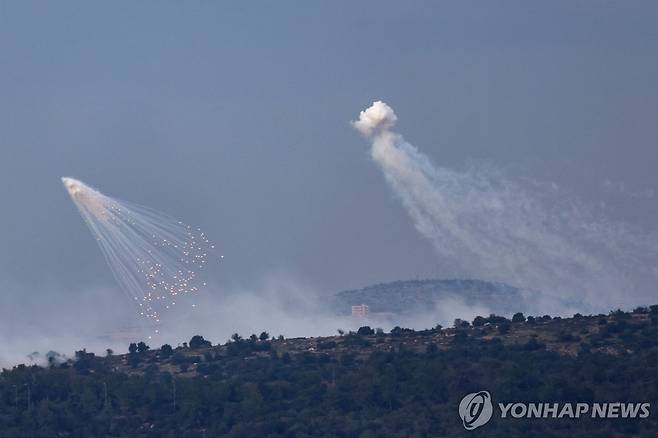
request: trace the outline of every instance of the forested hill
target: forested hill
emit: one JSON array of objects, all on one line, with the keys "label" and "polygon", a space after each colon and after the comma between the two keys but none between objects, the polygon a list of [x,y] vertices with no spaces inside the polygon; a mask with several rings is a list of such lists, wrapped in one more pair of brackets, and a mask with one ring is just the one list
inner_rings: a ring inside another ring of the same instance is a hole
[{"label": "forested hill", "polygon": [[502,315],[510,315],[518,311],[527,312],[535,312],[539,309],[546,311],[546,305],[552,305],[556,310],[572,307],[583,307],[582,303],[572,302],[537,291],[526,290],[502,283],[472,279],[426,279],[424,280],[410,280],[376,284],[359,289],[348,290],[337,293],[329,299],[329,306],[338,314],[350,314],[352,304],[368,304],[372,313],[402,314],[428,310],[457,300],[468,306],[476,306],[487,309],[491,312]]},{"label": "forested hill", "polygon": [[[567,437],[654,436],[658,426],[657,414],[658,305],[629,312],[618,311],[605,315],[564,318],[514,316],[512,320],[497,316],[479,317],[471,322],[457,320],[454,327],[416,331],[397,327],[387,334],[364,326],[358,332],[322,338],[270,339],[267,333],[244,338],[236,334],[229,343],[213,346],[199,335],[180,348],[148,346],[142,342],[130,345],[130,353],[101,357],[79,350],[76,359],[60,363],[54,354],[47,368],[19,366],[0,374],[0,437],[172,436],[299,437],[315,436],[338,437],[476,436],[499,437],[520,436]],[[456,409],[465,393],[488,390],[495,401],[588,402],[652,402],[651,415],[644,419],[502,419],[496,417],[477,431],[466,431]]]}]

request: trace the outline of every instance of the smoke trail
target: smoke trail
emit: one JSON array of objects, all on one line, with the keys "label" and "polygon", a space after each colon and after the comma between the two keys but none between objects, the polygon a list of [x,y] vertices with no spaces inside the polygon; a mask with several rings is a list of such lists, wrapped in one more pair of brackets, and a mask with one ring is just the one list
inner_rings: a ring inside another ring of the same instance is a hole
[{"label": "smoke trail", "polygon": [[401,200],[419,232],[430,241],[438,254],[444,274],[489,279],[550,293],[582,302],[584,309],[598,309],[648,303],[656,298],[655,286],[658,282],[658,244],[627,225],[610,223],[594,217],[591,212],[554,185],[508,177],[501,172],[490,169],[471,169],[461,172],[434,165],[430,159],[392,130],[398,118],[390,106],[377,100],[351,124],[372,141],[371,156],[381,169],[394,192]]}]

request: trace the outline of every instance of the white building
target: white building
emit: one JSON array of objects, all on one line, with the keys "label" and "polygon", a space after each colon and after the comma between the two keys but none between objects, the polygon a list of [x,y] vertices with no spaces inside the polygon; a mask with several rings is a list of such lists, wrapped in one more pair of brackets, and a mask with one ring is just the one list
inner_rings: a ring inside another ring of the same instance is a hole
[{"label": "white building", "polygon": [[352,317],[358,317],[363,318],[367,317],[369,313],[369,309],[368,305],[364,304],[359,304],[361,305],[353,305],[351,315],[352,313]]}]

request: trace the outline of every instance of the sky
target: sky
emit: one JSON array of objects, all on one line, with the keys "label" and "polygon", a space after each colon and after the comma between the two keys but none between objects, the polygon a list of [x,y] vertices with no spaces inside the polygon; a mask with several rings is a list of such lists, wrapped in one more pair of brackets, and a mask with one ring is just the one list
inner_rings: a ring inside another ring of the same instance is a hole
[{"label": "sky", "polygon": [[94,241],[60,183],[60,176],[73,176],[115,197],[146,205],[203,228],[227,256],[218,275],[222,288],[251,287],[279,274],[292,277],[324,294],[390,280],[432,277],[442,273],[431,243],[418,233],[370,156],[368,143],[349,124],[375,100],[384,100],[396,110],[398,131],[436,163],[455,170],[483,163],[559,185],[584,203],[601,207],[606,217],[655,233],[658,212],[657,63],[655,52],[658,13],[655,2],[570,1],[394,2],[0,2],[0,274],[5,314],[42,301],[53,306],[90,299],[89,290],[117,287]]}]

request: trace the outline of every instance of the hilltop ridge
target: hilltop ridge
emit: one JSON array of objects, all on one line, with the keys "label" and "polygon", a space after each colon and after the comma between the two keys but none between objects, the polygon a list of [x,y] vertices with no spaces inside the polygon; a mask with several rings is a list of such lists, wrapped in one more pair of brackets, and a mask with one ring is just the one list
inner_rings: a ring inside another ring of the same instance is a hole
[{"label": "hilltop ridge", "polygon": [[541,310],[564,309],[582,307],[581,303],[563,299],[542,292],[523,289],[503,283],[473,279],[425,279],[421,280],[401,280],[392,282],[375,284],[361,288],[342,291],[335,294],[329,299],[329,306],[338,314],[349,314],[351,305],[364,303],[369,306],[371,312],[398,315],[431,309],[448,301],[456,301],[468,306],[478,306],[498,315],[511,315],[516,312],[535,313]]},{"label": "hilltop ridge", "polygon": [[149,348],[144,342],[131,344],[130,353],[100,357],[82,350],[71,360],[45,368],[21,366],[0,373],[0,428],[3,436],[219,436],[252,437],[309,436],[468,436],[456,411],[460,398],[472,391],[487,390],[498,400],[534,400],[570,402],[653,402],[651,417],[641,420],[562,419],[505,421],[495,417],[487,427],[487,436],[516,436],[523,433],[539,436],[652,436],[658,426],[655,405],[657,399],[658,305],[626,312],[564,318],[515,316],[511,319],[493,315],[477,317],[471,322],[456,319],[454,327],[417,330],[396,327],[388,333],[365,326],[355,332],[320,338],[271,339],[267,333],[243,338],[237,334],[227,343],[215,346],[199,335],[180,347]]}]

